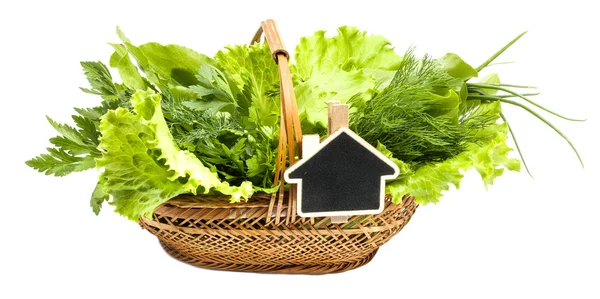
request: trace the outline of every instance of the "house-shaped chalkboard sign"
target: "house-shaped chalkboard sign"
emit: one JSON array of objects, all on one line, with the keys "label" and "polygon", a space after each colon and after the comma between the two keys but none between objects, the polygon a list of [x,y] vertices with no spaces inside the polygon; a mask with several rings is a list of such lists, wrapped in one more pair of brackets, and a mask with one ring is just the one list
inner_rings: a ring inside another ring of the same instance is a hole
[{"label": "house-shaped chalkboard sign", "polygon": [[303,217],[340,216],[367,214],[378,214],[384,209],[385,181],[397,177],[399,173],[398,167],[390,160],[348,128],[343,126],[320,143],[317,135],[306,135],[303,139],[303,158],[284,172],[285,180],[289,183],[298,185],[297,198],[298,214]]}]

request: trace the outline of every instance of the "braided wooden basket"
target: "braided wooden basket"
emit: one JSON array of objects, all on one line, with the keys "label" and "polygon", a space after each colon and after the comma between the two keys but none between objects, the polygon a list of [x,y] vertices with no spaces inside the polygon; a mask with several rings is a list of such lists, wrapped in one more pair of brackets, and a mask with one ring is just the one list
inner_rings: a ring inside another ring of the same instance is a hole
[{"label": "braided wooden basket", "polygon": [[[346,223],[336,223],[329,217],[302,218],[296,215],[295,186],[291,185],[287,193],[281,187],[279,192],[272,195],[261,193],[242,203],[228,203],[227,199],[218,195],[181,195],[168,201],[155,209],[152,220],[141,216],[140,225],[156,236],[167,253],[178,260],[201,267],[226,270],[264,272],[320,274],[346,271],[366,264],[373,258],[379,248],[402,229],[408,222],[418,206],[412,197],[405,196],[401,204],[393,204],[387,195],[383,212],[376,215],[361,215],[349,217]],[[259,42],[263,32],[279,69],[281,92],[281,105],[280,134],[275,184],[282,182],[287,160],[292,166],[296,155],[300,156],[302,136],[289,66],[289,55],[282,44],[275,21],[268,20],[263,22],[252,42]]]}]

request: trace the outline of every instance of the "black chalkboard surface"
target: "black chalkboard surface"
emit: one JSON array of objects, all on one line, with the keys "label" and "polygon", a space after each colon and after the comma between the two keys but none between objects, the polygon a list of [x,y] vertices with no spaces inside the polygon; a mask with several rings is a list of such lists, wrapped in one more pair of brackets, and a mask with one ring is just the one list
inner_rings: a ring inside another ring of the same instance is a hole
[{"label": "black chalkboard surface", "polygon": [[391,161],[348,128],[341,128],[318,145],[316,151],[311,156],[305,157],[285,172],[285,178],[288,183],[298,183],[298,214],[303,217],[332,216],[338,216],[380,213],[384,207],[385,180],[395,178],[399,173],[398,167]]}]

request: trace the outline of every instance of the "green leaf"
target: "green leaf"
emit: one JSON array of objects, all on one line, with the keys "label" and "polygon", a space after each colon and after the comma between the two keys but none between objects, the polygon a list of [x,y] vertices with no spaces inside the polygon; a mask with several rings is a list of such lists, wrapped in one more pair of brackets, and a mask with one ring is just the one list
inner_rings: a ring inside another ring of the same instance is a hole
[{"label": "green leaf", "polygon": [[160,77],[166,80],[170,80],[171,83],[184,86],[194,85],[196,81],[195,76],[202,64],[214,64],[211,58],[185,47],[177,45],[162,45],[158,43],[147,43],[140,46],[139,48],[146,58],[148,62],[150,69]]},{"label": "green leaf", "polygon": [[116,67],[122,80],[125,85],[131,89],[138,90],[143,90],[148,89],[149,85],[146,79],[141,76],[137,68],[133,63],[125,46],[118,44],[110,44],[115,50],[114,54],[111,57],[111,67]]},{"label": "green leaf", "polygon": [[153,83],[163,85],[171,84],[183,86],[189,86],[197,83],[195,76],[202,64],[215,64],[214,60],[189,48],[183,46],[170,44],[164,45],[154,42],[147,43],[139,46],[134,46],[118,27],[116,32],[127,50],[134,58],[143,72],[146,73],[148,80]]},{"label": "green leaf", "polygon": [[463,82],[467,80],[478,76],[478,72],[471,66],[462,60],[457,54],[451,53],[447,53],[441,58],[436,60],[449,75]]},{"label": "green leaf", "polygon": [[470,152],[470,158],[473,162],[473,166],[479,173],[486,187],[494,182],[495,178],[503,174],[504,168],[513,171],[520,171],[520,161],[516,159],[508,157],[508,153],[513,150],[506,145],[506,136],[507,126],[504,124],[500,125],[503,131],[502,134],[497,135],[496,139],[484,146],[482,146],[471,144],[467,152]]},{"label": "green leaf", "polygon": [[353,70],[349,72],[336,68],[324,73],[315,73],[310,78],[303,82],[296,84],[295,91],[297,99],[298,110],[302,118],[307,122],[312,125],[327,127],[328,113],[327,106],[329,101],[338,101],[341,103],[346,103],[355,96],[354,101],[364,102],[371,98],[375,86],[375,82],[370,76],[359,70]]},{"label": "green leaf", "polygon": [[73,114],[72,118],[77,126],[80,130],[79,131],[81,135],[85,140],[89,140],[93,145],[98,146],[100,134],[97,127],[97,123],[94,120],[84,116],[74,115]]},{"label": "green leaf", "polygon": [[254,48],[262,46],[256,45],[247,46],[245,45],[238,45],[236,46],[227,46],[224,50],[220,50],[215,56],[215,60],[216,60],[221,69],[231,74],[233,81],[240,90],[247,84],[248,79],[253,71],[261,72],[261,69],[253,70],[252,65],[252,61],[248,56],[248,52],[250,51],[250,47]]},{"label": "green leaf", "polygon": [[79,88],[84,92],[92,94],[101,95],[105,99],[115,99],[118,97],[119,91],[117,87],[113,84],[112,78],[108,69],[103,63],[99,62],[81,62],[85,75],[92,88],[91,89],[83,88]]},{"label": "green leaf", "polygon": [[[500,79],[497,73],[490,73],[484,77],[479,80],[479,83],[498,85],[500,84]],[[498,93],[498,89],[484,88],[480,89],[487,94],[494,95]]]},{"label": "green leaf", "polygon": [[520,171],[520,164],[519,160],[508,157],[508,153],[512,150],[506,144],[506,140],[507,128],[505,124],[496,125],[496,136],[488,142],[482,145],[474,143],[469,144],[467,150],[456,156],[441,162],[431,163],[421,167],[415,171],[413,175],[387,184],[386,191],[392,195],[394,202],[400,202],[405,194],[411,195],[416,197],[416,202],[420,204],[437,203],[442,196],[444,191],[449,190],[451,185],[455,186],[458,189],[463,176],[463,172],[473,168],[477,170],[481,177],[485,186],[492,184],[497,177],[503,174],[504,169],[516,171]]},{"label": "green leaf", "polygon": [[261,163],[260,158],[258,155],[256,155],[251,157],[251,158],[246,160],[246,165],[248,169],[248,176],[251,177],[258,176],[262,174],[267,171],[267,167],[265,164]]},{"label": "green leaf", "polygon": [[216,191],[233,196],[231,201],[238,201],[243,198],[248,199],[253,193],[252,184],[246,181],[238,187],[220,181],[218,175],[202,164],[192,153],[180,149],[175,143],[163,116],[160,104],[161,96],[149,90],[136,92],[131,99],[136,115],[122,108],[108,112],[102,119],[100,126],[102,134],[100,148],[103,152],[102,157],[97,160],[98,166],[104,169],[100,177],[105,192],[111,194],[115,211],[132,220],[136,220],[142,215],[150,217],[155,207],[178,194]]},{"label": "green leaf", "polygon": [[99,120],[104,113],[105,113],[102,107],[94,107],[92,108],[74,108],[74,110],[82,116],[92,121]]},{"label": "green leaf", "polygon": [[303,121],[302,128],[306,133],[319,133],[327,124],[327,101],[339,101],[344,104],[353,97],[355,103],[368,101],[372,96],[376,87],[382,88],[388,85],[402,61],[401,57],[395,53],[388,40],[380,36],[370,36],[354,27],[344,26],[338,29],[338,35],[331,37],[325,37],[325,31],[319,31],[309,37],[303,37],[297,47],[295,56],[296,64],[292,69],[297,100],[300,116]]},{"label": "green leaf", "polygon": [[402,198],[406,194],[416,197],[416,202],[424,205],[430,203],[437,203],[444,193],[441,192],[449,190],[451,184],[458,188],[463,177],[462,171],[470,167],[471,163],[463,158],[454,157],[446,161],[423,166],[416,170],[414,174],[403,180],[394,181],[386,185],[386,192],[392,195],[393,201],[397,203],[401,202]]},{"label": "green leaf", "polygon": [[46,116],[46,117],[48,121],[54,128],[57,131],[64,136],[64,138],[70,141],[75,144],[85,147],[89,146],[85,142],[83,137],[79,131],[72,127],[68,125],[64,124],[60,124],[51,119],[50,117]]},{"label": "green leaf", "polygon": [[42,154],[30,160],[26,161],[26,165],[46,174],[47,175],[63,176],[75,172],[86,170],[94,167],[95,163],[93,158],[89,156],[83,157],[78,157],[68,153],[64,150],[53,148],[47,148],[48,154]]},{"label": "green leaf", "polygon": [[99,143],[99,133],[96,125],[98,121],[97,117],[103,112],[101,107],[86,109],[76,109],[81,115],[73,115],[72,117],[79,130],[68,125],[58,123],[47,116],[48,121],[61,135],[51,138],[50,141],[56,148],[48,148],[48,154],[43,154],[26,162],[26,164],[35,169],[48,175],[52,174],[58,176],[63,176],[73,172],[81,171],[95,167],[95,158],[101,156],[97,147]]},{"label": "green leaf", "polygon": [[215,114],[219,111],[230,110],[232,109],[226,109],[233,106],[231,103],[219,101],[214,101],[196,100],[194,101],[188,101],[183,103],[185,106],[190,108],[191,109],[202,111],[210,111],[211,114]]},{"label": "green leaf", "polygon": [[62,136],[51,137],[50,141],[51,143],[62,150],[67,152],[72,155],[77,156],[75,155],[87,154],[91,152],[96,151],[96,146],[92,145],[88,145],[75,142],[69,139]]},{"label": "green leaf", "polygon": [[101,182],[98,182],[92,194],[90,202],[90,206],[92,207],[93,212],[97,215],[98,215],[102,207],[103,202],[108,202],[109,198],[109,194],[104,191],[103,187]]},{"label": "green leaf", "polygon": [[236,85],[239,90],[248,92],[251,102],[248,103],[250,112],[250,121],[256,124],[267,126],[273,126],[279,123],[279,98],[267,95],[279,82],[279,75],[277,66],[274,61],[267,44],[260,45],[256,44],[248,46],[230,46],[216,54],[215,58],[221,68],[231,76],[232,82]]},{"label": "green leaf", "polygon": [[461,126],[466,129],[469,136],[466,140],[465,149],[456,155],[442,161],[430,162],[416,169],[412,174],[387,184],[386,189],[392,195],[395,202],[400,202],[404,195],[408,194],[416,197],[416,201],[421,204],[437,203],[445,191],[449,190],[452,185],[458,189],[465,170],[474,169],[479,173],[485,186],[492,184],[497,177],[503,174],[504,170],[520,171],[520,161],[508,156],[512,150],[507,144],[508,127],[506,123],[497,124],[502,110],[499,102],[487,102],[479,105],[470,112],[461,122]]},{"label": "green leaf", "polygon": [[383,37],[370,35],[351,26],[343,26],[338,29],[338,35],[331,37],[325,37],[325,31],[317,31],[312,37],[302,37],[297,47],[295,56],[296,64],[294,73],[301,80],[306,80],[317,74],[321,74],[334,69],[338,68],[344,71],[361,70],[365,73],[373,76],[376,82],[389,81],[402,61],[401,57],[395,53],[389,41]]},{"label": "green leaf", "polygon": [[[239,89],[235,85],[230,83],[227,75],[215,67],[206,64],[201,66],[199,73],[196,77],[198,81],[197,85],[190,86],[190,90],[196,93],[200,99],[184,103],[188,107],[198,110],[211,110],[213,114],[220,111],[226,111],[232,114],[238,106],[238,101],[244,102],[246,110],[247,108],[247,99],[242,99],[244,96]],[[243,114],[248,115],[247,111]]]}]

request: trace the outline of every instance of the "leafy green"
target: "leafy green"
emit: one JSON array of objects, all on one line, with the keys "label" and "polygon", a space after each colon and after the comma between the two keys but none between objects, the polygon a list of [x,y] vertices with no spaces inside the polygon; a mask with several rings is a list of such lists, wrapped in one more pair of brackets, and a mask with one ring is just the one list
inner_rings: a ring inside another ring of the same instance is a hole
[{"label": "leafy green", "polygon": [[101,182],[98,182],[92,194],[90,202],[90,208],[91,206],[93,211],[97,216],[100,212],[102,207],[103,202],[108,202],[110,198],[110,194],[106,193],[103,186]]},{"label": "leafy green", "polygon": [[[468,136],[462,126],[459,125],[459,105],[461,101],[459,95],[451,88],[452,78],[440,68],[436,62],[426,57],[418,61],[410,50],[404,57],[403,61],[389,86],[364,105],[366,106],[350,116],[350,128],[368,142],[374,145],[381,142],[398,159],[413,166],[432,161],[441,161],[456,155],[464,150],[464,144]],[[359,106],[361,102],[356,103],[354,99],[350,101],[353,106]]]},{"label": "leafy green", "polygon": [[162,97],[162,108],[166,122],[178,146],[191,152],[205,165],[215,171],[221,180],[239,184],[251,180],[257,188],[268,190],[272,187],[272,180],[275,162],[278,133],[279,109],[279,99],[271,94],[272,89],[278,88],[278,72],[267,45],[241,46],[233,46],[221,51],[212,59],[181,46],[152,43],[136,46],[118,29],[122,45],[113,45],[115,52],[111,58],[111,65],[117,68],[120,73],[133,73],[133,79],[124,83],[134,89],[139,89],[142,82],[137,79],[138,71],[129,64],[128,55],[132,56],[143,73],[156,88],[149,86],[155,90],[160,90]]},{"label": "leafy green", "polygon": [[[396,74],[388,86],[366,103],[349,101],[360,109],[351,115],[350,124],[351,128],[398,165],[403,172],[397,179],[387,184],[387,192],[391,193],[394,201],[399,202],[405,194],[416,196],[417,202],[424,204],[438,201],[444,191],[452,185],[458,188],[464,172],[472,167],[477,170],[486,186],[493,183],[496,177],[502,174],[505,169],[520,170],[520,162],[508,156],[511,149],[505,144],[509,128],[506,123],[498,124],[501,114],[501,108],[499,102],[479,101],[469,93],[469,85],[464,82],[478,75],[478,72],[462,60],[458,55],[450,53],[439,59],[433,60],[427,57],[417,60],[410,49],[406,54]],[[499,82],[497,75],[492,75],[485,78],[486,82]],[[494,89],[480,91],[493,94]]]},{"label": "leafy green", "polygon": [[463,60],[457,54],[451,53],[446,53],[443,57],[436,60],[446,72],[448,75],[461,81],[466,81],[470,79],[478,76],[478,72],[472,67]]},{"label": "leafy green", "polygon": [[30,160],[26,161],[27,165],[47,175],[63,176],[73,172],[77,172],[89,169],[95,166],[94,158],[98,157],[100,153],[97,148],[98,144],[98,133],[93,122],[89,119],[75,114],[73,118],[78,128],[74,128],[66,124],[61,124],[56,122],[47,116],[49,123],[62,135],[51,138],[50,142],[56,147],[52,148],[47,148],[48,154],[43,154]]},{"label": "leafy green", "polygon": [[99,167],[104,170],[100,176],[103,192],[108,193],[112,196],[111,204],[115,206],[115,211],[133,220],[142,215],[150,216],[155,207],[167,200],[179,194],[217,191],[231,196],[232,201],[249,198],[254,191],[250,182],[244,182],[239,186],[231,186],[226,182],[222,182],[216,173],[202,164],[190,151],[180,150],[175,143],[162,113],[160,104],[161,96],[150,90],[136,92],[131,99],[135,114],[123,108],[109,111],[102,118],[100,128],[102,135],[99,147],[102,151],[102,157],[96,160]]},{"label": "leafy green", "polygon": [[[228,46],[211,58],[180,45],[164,45],[153,42],[135,46],[118,28],[119,44],[110,44],[114,50],[109,63],[118,73],[123,83],[115,83],[108,68],[100,62],[81,62],[90,87],[81,90],[101,97],[100,105],[89,108],[75,108],[74,125],[58,123],[47,118],[59,135],[50,139],[52,145],[47,152],[25,163],[38,171],[59,176],[96,167],[101,172],[89,202],[93,212],[99,214],[104,201],[116,207],[115,211],[132,220],[151,216],[156,206],[182,193],[225,194],[233,201],[247,200],[254,192],[275,192],[281,186],[273,186],[279,136],[280,106],[278,69],[266,44]],[[397,55],[386,38],[368,35],[354,27],[342,26],[335,35],[328,38],[323,30],[301,40],[295,51],[295,63],[291,67],[303,133],[326,134],[328,100],[351,104],[350,127],[397,165],[402,174],[385,187],[397,203],[406,194],[415,196],[420,204],[435,202],[453,185],[458,189],[464,171],[473,168],[479,173],[486,187],[506,170],[520,170],[520,161],[510,157],[511,148],[506,143],[508,134],[514,134],[501,110],[501,104],[510,104],[524,109],[550,126],[574,147],[564,134],[527,105],[533,106],[569,120],[530,100],[531,93],[520,93],[512,89],[530,87],[500,83],[498,75],[490,74],[476,83],[470,81],[521,36],[514,39],[477,68],[472,67],[456,54],[449,53],[438,59],[416,59],[411,50],[403,56]]]},{"label": "leafy green", "polygon": [[344,71],[359,69],[373,76],[378,81],[391,79],[403,59],[395,53],[389,41],[381,36],[372,36],[351,26],[343,26],[338,29],[338,35],[326,38],[324,30],[318,31],[311,37],[302,37],[297,47],[295,56],[296,66],[294,73],[301,82],[319,73],[323,73],[338,68]]},{"label": "leafy green", "polygon": [[267,44],[261,45],[256,44],[248,46],[231,46],[222,51],[220,51],[215,55],[215,59],[224,72],[229,74],[239,90],[247,90],[250,100],[249,115],[249,122],[262,126],[274,127],[278,125],[279,117],[279,98],[269,94],[278,89],[279,77],[277,65],[274,62]]},{"label": "leafy green", "polygon": [[359,98],[363,103],[371,98],[377,85],[385,87],[389,82],[400,65],[402,58],[395,53],[388,40],[380,36],[370,36],[354,27],[348,26],[338,28],[338,35],[331,37],[325,37],[325,31],[317,31],[313,36],[301,38],[300,42],[296,48],[295,59],[296,63],[292,70],[297,100],[303,131],[307,133],[322,133],[327,125],[327,102],[333,100],[345,103],[355,95],[360,94]]},{"label": "leafy green", "polygon": [[278,79],[278,71],[267,46],[254,45],[249,47],[241,46],[229,47],[215,56],[219,66],[202,65],[196,79],[198,83],[188,88],[193,95],[180,93],[181,87],[171,91],[172,99],[165,93],[167,100],[163,106],[168,111],[172,132],[178,144],[191,151],[205,164],[215,168],[222,179],[231,182],[251,181],[258,188],[270,191],[274,174],[278,139],[279,99],[271,94],[273,88],[277,88]]},{"label": "leafy green", "polygon": [[133,63],[125,46],[118,44],[111,44],[115,50],[113,54],[110,59],[110,66],[117,69],[122,80],[125,85],[133,89],[138,90],[136,89],[144,90],[150,87],[149,83],[146,79],[142,77],[137,68]]},{"label": "leafy green", "polygon": [[41,172],[43,172],[47,175],[63,176],[73,172],[77,172],[89,169],[95,167],[94,159],[88,156],[81,157],[70,154],[60,147],[58,148],[47,148],[48,154],[42,154],[30,160],[26,161],[27,165]]},{"label": "leafy green", "polygon": [[[200,54],[193,50],[179,45],[163,45],[153,42],[135,46],[130,41],[118,27],[117,32],[126,50],[133,56],[141,70],[145,73],[150,82],[160,85],[166,85],[171,84],[185,86],[196,84],[195,76],[197,72],[202,64],[214,64],[214,60],[205,55]],[[119,61],[119,65],[126,56],[123,51],[115,47],[117,50],[115,55],[122,57]],[[135,73],[128,64],[125,68],[129,69],[124,73]],[[138,81],[137,76],[134,81]],[[122,72],[121,67],[118,71]],[[131,88],[136,86],[129,85]]]},{"label": "leafy green", "polygon": [[215,114],[220,111],[232,114],[236,112],[240,112],[248,115],[249,98],[229,79],[227,75],[216,68],[208,65],[202,65],[197,76],[198,84],[190,87],[191,91],[195,92],[199,99],[185,102],[184,105],[196,110],[204,111],[205,110],[211,111],[211,114]]},{"label": "leafy green", "polygon": [[104,99],[109,100],[118,98],[119,93],[120,89],[119,86],[113,83],[112,78],[108,69],[103,63],[99,62],[81,62],[81,66],[82,66],[84,70],[84,74],[88,80],[91,86],[91,89],[85,88],[79,88],[83,91],[87,93],[99,95]]},{"label": "leafy green", "polygon": [[300,84],[294,89],[298,100],[298,110],[302,119],[304,120],[303,129],[303,133],[317,133],[320,131],[313,131],[309,129],[311,125],[322,128],[327,128],[327,101],[338,101],[342,103],[347,103],[350,99],[354,97],[354,101],[363,104],[372,96],[375,85],[375,81],[361,70],[354,70],[347,72],[336,68],[326,73],[317,73]]},{"label": "leafy green", "polygon": [[114,83],[106,66],[100,62],[80,62],[86,77],[92,88],[81,88],[83,92],[101,96],[103,100],[101,106],[90,108],[74,108],[78,114],[71,115],[76,127],[58,123],[46,116],[51,126],[61,135],[50,138],[50,143],[55,147],[47,148],[47,153],[26,161],[27,165],[47,175],[63,176],[75,172],[86,170],[96,166],[95,161],[101,154],[98,148],[100,134],[98,130],[100,117],[110,109],[114,109],[122,105],[124,101],[128,101],[128,89],[123,85]]},{"label": "leafy green", "polygon": [[511,150],[506,144],[507,132],[508,128],[506,124],[494,124],[501,110],[499,103],[489,103],[479,106],[467,121],[476,121],[487,118],[487,123],[483,130],[475,130],[470,133],[478,136],[479,142],[468,143],[464,151],[453,157],[446,160],[427,164],[417,169],[412,173],[386,185],[386,191],[390,193],[395,202],[399,202],[406,193],[416,197],[416,201],[421,204],[434,203],[438,202],[444,191],[449,190],[451,184],[458,189],[465,170],[472,168],[477,170],[486,186],[493,183],[496,178],[503,174],[504,169],[520,171],[520,164],[519,160],[507,156]]}]

